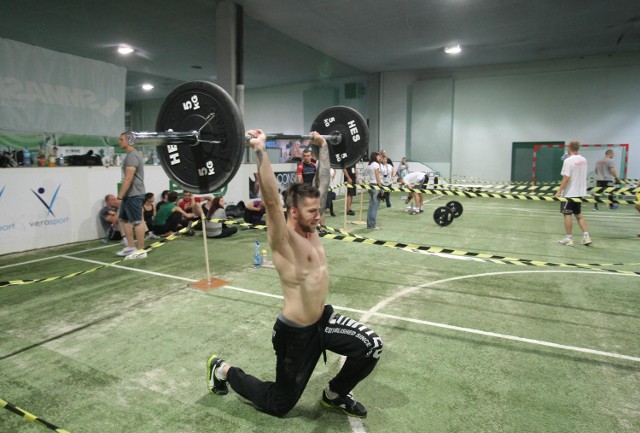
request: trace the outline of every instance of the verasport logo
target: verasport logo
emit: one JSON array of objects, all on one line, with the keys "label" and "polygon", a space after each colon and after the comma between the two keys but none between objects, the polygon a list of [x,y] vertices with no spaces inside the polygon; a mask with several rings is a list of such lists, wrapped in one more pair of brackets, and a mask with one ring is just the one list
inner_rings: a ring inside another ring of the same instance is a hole
[{"label": "verasport logo", "polygon": [[69,217],[61,218],[57,218],[54,212],[54,205],[62,184],[60,184],[52,194],[48,193],[44,187],[40,187],[36,190],[31,189],[31,190],[40,203],[46,208],[47,212],[46,217],[50,215],[54,218],[48,218],[44,220],[34,221],[29,222],[29,225],[33,227],[46,226],[69,223]]}]

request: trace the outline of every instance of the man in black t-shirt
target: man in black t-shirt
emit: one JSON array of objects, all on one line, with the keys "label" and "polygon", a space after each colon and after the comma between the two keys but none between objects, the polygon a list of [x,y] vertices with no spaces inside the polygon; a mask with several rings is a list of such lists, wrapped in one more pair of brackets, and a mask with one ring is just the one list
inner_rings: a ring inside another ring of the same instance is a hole
[{"label": "man in black t-shirt", "polygon": [[317,169],[316,163],[312,161],[312,155],[311,150],[307,148],[304,150],[302,155],[303,159],[302,163],[298,164],[296,175],[297,173],[297,183],[302,184],[307,184],[312,185]]}]

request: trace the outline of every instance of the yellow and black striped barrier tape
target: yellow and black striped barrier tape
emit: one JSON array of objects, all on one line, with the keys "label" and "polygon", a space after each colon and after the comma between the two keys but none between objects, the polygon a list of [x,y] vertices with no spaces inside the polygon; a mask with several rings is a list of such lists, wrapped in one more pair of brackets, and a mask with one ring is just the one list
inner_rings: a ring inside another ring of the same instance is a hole
[{"label": "yellow and black striped barrier tape", "polygon": [[[441,254],[462,257],[468,257],[487,262],[525,266],[578,268],[631,275],[640,275],[640,272],[608,269],[601,269],[602,267],[615,266],[638,266],[640,263],[588,263],[580,264],[548,262],[530,259],[514,258],[484,253],[465,251],[441,247],[419,245],[393,241],[388,241],[369,238],[327,226],[320,226],[319,235],[328,239],[382,246],[410,252],[426,254]],[[62,276],[56,276],[37,279],[0,281],[0,288],[4,287],[54,281],[62,279],[66,279],[91,273],[104,268],[123,262],[127,258],[123,258],[114,262]],[[177,239],[179,235],[186,233],[191,228],[184,228],[172,235],[157,241],[142,250],[138,250],[134,254],[150,251],[164,245],[169,241]],[[232,220],[211,218],[206,221],[217,223],[221,223],[254,229],[267,230],[267,225],[258,225]],[[191,227],[196,225],[196,221]]]},{"label": "yellow and black striped barrier tape", "polygon": [[[483,185],[444,184],[434,184],[429,186],[430,191],[435,189],[442,190],[467,191],[476,192],[499,193],[503,190],[509,189],[513,192],[525,191],[539,191],[536,195],[544,193],[552,193],[558,190],[559,184],[547,185],[527,185],[507,184],[493,183],[495,184]],[[588,187],[587,191],[595,194],[632,195],[640,193],[640,187],[635,186],[631,187],[614,186],[604,187]],[[345,186],[349,188],[355,186],[345,182],[328,187],[332,190]],[[392,189],[392,191],[407,191],[409,190],[399,185],[398,189]]]},{"label": "yellow and black striped barrier tape", "polygon": [[323,227],[326,231],[320,235],[329,239],[373,245],[384,246],[410,252],[428,254],[441,254],[459,257],[468,257],[491,263],[525,266],[550,267],[576,268],[630,275],[636,275],[640,276],[640,272],[610,269],[602,269],[602,267],[615,266],[638,266],[640,263],[558,263],[527,259],[507,257],[503,256],[476,252],[471,252],[447,248],[406,243],[369,238],[353,234],[342,230],[329,227]]},{"label": "yellow and black striped barrier tape", "polygon": [[11,412],[24,418],[25,420],[30,421],[43,426],[49,429],[59,433],[71,433],[55,425],[50,422],[45,420],[30,413],[16,406],[11,403],[0,398],[0,405],[7,410]]},{"label": "yellow and black striped barrier tape", "polygon": [[[126,257],[107,264],[101,265],[88,269],[71,273],[66,275],[61,275],[35,279],[14,280],[0,281],[0,288],[11,286],[23,285],[61,280],[72,278],[77,276],[89,274],[103,268],[115,265],[124,261],[127,260]],[[153,249],[158,248],[186,233],[190,230],[189,226],[178,231],[171,235],[156,241],[145,248],[134,252],[134,255],[152,251]],[[200,222],[196,221],[192,224],[191,228],[197,226]]]},{"label": "yellow and black striped barrier tape", "polygon": [[347,184],[347,188],[351,188],[395,192],[401,191],[406,192],[413,192],[444,196],[461,196],[469,198],[497,198],[517,200],[545,201],[564,202],[571,201],[575,202],[613,204],[639,204],[640,200],[609,199],[593,198],[576,198],[558,197],[547,195],[512,194],[504,193],[476,192],[447,189],[421,189],[401,187],[391,187],[372,185],[354,184]]},{"label": "yellow and black striped barrier tape", "polygon": [[[472,177],[473,176],[461,176],[455,175],[451,178],[438,178],[453,184],[460,183],[490,184],[502,184],[525,185],[531,185],[535,182],[535,185],[559,185],[562,180],[542,181],[537,181],[533,182],[529,181],[503,181]],[[624,178],[619,178],[621,184],[636,185],[640,182],[640,179]],[[595,178],[591,177],[587,179],[590,182],[596,182]]]},{"label": "yellow and black striped barrier tape", "polygon": [[[490,190],[503,190],[508,189],[512,191],[537,191],[554,192],[558,190],[558,185],[535,186],[515,185],[485,185],[481,186],[467,185],[442,185],[455,189],[465,188],[478,189],[483,191]],[[609,194],[635,194],[640,192],[640,187],[630,187],[610,186],[608,187],[591,187],[587,188],[587,191],[592,193]]]}]

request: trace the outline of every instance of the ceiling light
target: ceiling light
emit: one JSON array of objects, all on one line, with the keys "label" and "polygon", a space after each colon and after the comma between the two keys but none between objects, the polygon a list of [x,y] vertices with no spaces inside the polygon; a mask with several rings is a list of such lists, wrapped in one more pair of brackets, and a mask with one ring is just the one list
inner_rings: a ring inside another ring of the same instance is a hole
[{"label": "ceiling light", "polygon": [[453,45],[451,46],[447,46],[444,48],[444,52],[448,54],[457,54],[461,52],[462,51],[460,45]]},{"label": "ceiling light", "polygon": [[132,53],[134,50],[134,49],[126,45],[120,45],[118,48],[118,52],[123,55],[127,55]]},{"label": "ceiling light", "polygon": [[149,83],[146,83],[142,85],[142,89],[146,91],[149,91],[153,89],[154,87],[153,85]]}]

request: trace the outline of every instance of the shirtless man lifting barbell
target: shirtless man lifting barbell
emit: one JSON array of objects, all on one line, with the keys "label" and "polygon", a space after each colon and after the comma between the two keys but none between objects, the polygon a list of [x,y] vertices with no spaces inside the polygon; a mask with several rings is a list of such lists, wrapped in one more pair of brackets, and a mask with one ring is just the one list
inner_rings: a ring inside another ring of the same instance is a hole
[{"label": "shirtless man lifting barbell", "polygon": [[367,414],[366,408],[352,397],[351,390],[373,371],[382,351],[382,341],[375,333],[356,321],[335,312],[332,306],[326,304],[329,286],[328,263],[317,229],[321,216],[321,191],[327,191],[330,165],[327,144],[323,137],[314,132],[312,142],[320,147],[319,186],[294,184],[288,188],[286,202],[287,218],[282,214],[277,182],[266,151],[266,137],[262,130],[250,130],[248,142],[255,152],[261,182],[262,194],[267,210],[267,231],[275,268],[279,273],[284,299],[283,308],[273,327],[272,342],[277,357],[275,381],[263,381],[213,355],[207,360],[207,377],[210,393],[224,395],[228,393],[228,384],[239,394],[250,401],[261,410],[274,416],[283,416],[293,408],[301,396],[321,355],[326,359],[326,349],[347,357],[344,365],[323,391],[321,401],[323,406],[340,410],[348,415],[364,418]]}]

